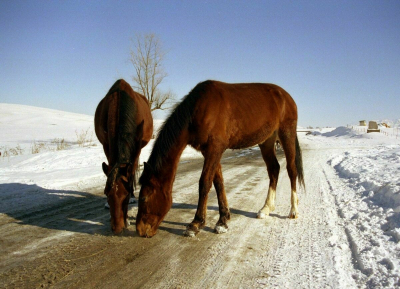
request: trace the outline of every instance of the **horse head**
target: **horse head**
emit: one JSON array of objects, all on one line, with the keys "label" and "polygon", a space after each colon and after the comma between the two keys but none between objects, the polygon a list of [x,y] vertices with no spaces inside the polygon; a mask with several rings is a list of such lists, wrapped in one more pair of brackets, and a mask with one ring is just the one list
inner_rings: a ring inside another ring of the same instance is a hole
[{"label": "horse head", "polygon": [[160,224],[168,212],[172,205],[172,198],[170,193],[166,192],[160,184],[158,178],[154,175],[151,166],[144,162],[144,169],[141,178],[140,177],[141,189],[139,195],[138,213],[136,220],[136,229],[139,235],[143,237],[151,237],[155,235]]},{"label": "horse head", "polygon": [[110,209],[111,221],[111,225],[112,231],[116,234],[120,234],[127,226],[127,219],[128,205],[130,197],[130,193],[133,189],[133,181],[132,164],[128,164],[124,163],[120,164],[117,164],[112,168],[104,163],[103,164],[103,170],[107,177],[107,180],[105,188],[104,193],[107,197],[107,201],[109,205]]}]

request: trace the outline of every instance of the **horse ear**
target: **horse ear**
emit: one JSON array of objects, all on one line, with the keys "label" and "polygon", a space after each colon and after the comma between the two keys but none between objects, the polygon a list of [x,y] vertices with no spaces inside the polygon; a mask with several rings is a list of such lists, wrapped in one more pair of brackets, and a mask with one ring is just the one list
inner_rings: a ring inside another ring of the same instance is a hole
[{"label": "horse ear", "polygon": [[129,177],[132,173],[132,171],[133,165],[131,164],[127,164],[123,163],[125,164],[120,164],[119,169],[120,167],[120,174],[125,177]]},{"label": "horse ear", "polygon": [[128,164],[127,165],[127,176],[132,174],[133,172],[133,165],[134,164],[130,163]]},{"label": "horse ear", "polygon": [[141,176],[139,181],[143,184],[143,183],[141,182],[150,180],[151,177],[153,173],[153,170],[151,166],[146,162],[144,162],[144,168]]},{"label": "horse ear", "polygon": [[144,162],[144,171],[152,172],[152,167],[146,162]]},{"label": "horse ear", "polygon": [[109,167],[104,161],[102,164],[102,168],[105,175],[107,176],[109,172]]},{"label": "horse ear", "polygon": [[136,133],[135,137],[136,141],[141,141],[143,137],[143,130],[144,124],[144,120],[142,120],[142,122],[137,126]]}]

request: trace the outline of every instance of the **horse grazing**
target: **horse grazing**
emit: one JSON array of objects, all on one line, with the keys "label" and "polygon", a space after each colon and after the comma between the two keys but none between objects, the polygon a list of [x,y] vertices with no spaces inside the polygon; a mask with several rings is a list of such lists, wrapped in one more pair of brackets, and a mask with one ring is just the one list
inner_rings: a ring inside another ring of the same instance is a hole
[{"label": "horse grazing", "polygon": [[96,135],[103,146],[104,151],[108,161],[108,165],[103,162],[102,167],[107,179],[104,192],[110,207],[111,221],[111,227],[113,232],[117,234],[127,227],[127,213],[129,200],[136,184],[135,175],[141,150],[151,139],[153,131],[153,121],[148,101],[145,97],[138,93],[134,92],[130,85],[122,79],[115,82],[104,98],[101,100],[96,109],[94,122]]},{"label": "horse grazing", "polygon": [[204,157],[204,164],[199,183],[199,197],[197,210],[194,219],[186,228],[185,235],[194,236],[205,225],[208,193],[213,183],[216,190],[220,217],[215,228],[216,233],[225,233],[228,227],[227,222],[230,218],[230,212],[225,192],[220,161],[223,152],[227,149],[240,149],[259,145],[264,160],[267,166],[270,181],[268,193],[265,204],[258,214],[258,218],[264,218],[275,209],[275,195],[280,166],[277,160],[275,152],[275,142],[278,138],[286,155],[288,173],[291,183],[291,206],[289,218],[298,218],[298,199],[296,191],[296,178],[303,187],[304,183],[301,152],[296,132],[297,122],[297,107],[294,101],[287,92],[278,86],[271,84],[253,83],[231,84],[215,81],[205,81],[197,85],[182,101],[174,110],[164,124],[159,133],[148,161],[139,180],[142,186],[140,192],[136,228],[140,236],[149,237],[155,235],[160,224],[172,205],[172,188],[180,156],[187,144],[201,152]]}]

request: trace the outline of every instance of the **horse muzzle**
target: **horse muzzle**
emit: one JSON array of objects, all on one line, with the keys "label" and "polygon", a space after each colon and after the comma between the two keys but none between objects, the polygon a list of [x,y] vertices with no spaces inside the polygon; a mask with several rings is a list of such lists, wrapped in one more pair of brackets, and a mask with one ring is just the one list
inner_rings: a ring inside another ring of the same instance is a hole
[{"label": "horse muzzle", "polygon": [[119,235],[124,232],[127,228],[127,226],[126,222],[117,222],[115,223],[111,222],[111,227],[112,231],[115,235]]},{"label": "horse muzzle", "polygon": [[147,238],[149,238],[153,237],[156,233],[157,231],[152,228],[150,224],[145,224],[141,221],[136,224],[136,230],[139,235],[139,236]]}]

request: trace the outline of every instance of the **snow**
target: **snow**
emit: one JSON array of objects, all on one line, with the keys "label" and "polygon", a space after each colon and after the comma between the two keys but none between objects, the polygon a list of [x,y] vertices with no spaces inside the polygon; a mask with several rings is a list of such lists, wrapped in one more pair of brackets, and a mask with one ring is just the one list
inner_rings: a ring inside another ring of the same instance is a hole
[{"label": "snow", "polygon": [[[343,222],[353,255],[355,268],[359,269],[353,278],[360,278],[364,275],[368,276],[367,287],[393,287],[399,285],[400,267],[400,183],[400,137],[397,133],[397,129],[386,129],[380,133],[366,133],[365,128],[354,126],[352,128],[344,127],[339,127],[329,131],[314,131],[312,135],[306,136],[302,141],[312,145],[320,150],[327,150],[326,159],[327,163],[333,167],[341,181],[341,186],[333,188],[335,196],[337,211]],[[339,148],[336,153],[332,154],[332,148]]]},{"label": "snow", "polygon": [[[0,161],[0,183],[18,183],[31,185],[35,184],[46,189],[84,189],[105,184],[105,178],[101,165],[106,159],[101,145],[94,134],[94,117],[85,115],[27,106],[0,103],[0,150],[1,154]],[[142,151],[140,159],[147,160],[155,140],[151,141]],[[184,158],[198,157],[200,154],[191,148],[187,148],[183,154]],[[68,147],[63,150],[57,150],[55,142],[58,139],[64,139]],[[82,147],[78,143],[78,136],[85,132],[87,141]],[[32,154],[32,148],[36,145],[43,144],[43,149],[37,154]],[[155,134],[163,122],[155,119]],[[14,148],[19,148],[20,154],[13,156]]]},{"label": "snow", "polygon": [[[398,128],[381,128],[381,133],[366,133],[365,127],[353,126],[349,127],[328,128],[313,130],[311,134],[299,133],[300,144],[304,150],[316,150],[321,156],[321,161],[329,165],[334,173],[327,176],[335,202],[333,213],[338,215],[342,222],[351,251],[353,265],[355,269],[352,277],[360,287],[399,287],[400,271],[400,140]],[[78,191],[103,186],[106,179],[101,168],[101,162],[106,161],[101,144],[97,140],[93,130],[93,116],[84,115],[33,107],[0,103],[0,194],[11,193],[16,184],[25,184],[37,188]],[[186,148],[182,157],[182,163],[189,158],[196,158],[202,156],[191,148]],[[30,192],[23,197],[32,198],[32,202],[46,202],[45,198],[40,198],[39,194]],[[154,140],[142,151],[141,162],[145,161],[149,156]],[[330,246],[336,246],[341,236],[332,236],[329,240]],[[345,273],[339,265],[331,269],[340,275]],[[57,144],[63,139],[66,146],[63,150],[57,150]],[[87,141],[80,145],[78,141],[79,135],[84,135]],[[33,153],[33,149],[41,143],[42,149],[37,153]],[[163,121],[155,120],[156,131]],[[345,256],[338,256],[337,264],[339,264]],[[312,184],[307,183],[307,188],[313,188]],[[7,212],[3,207],[1,213]],[[399,121],[391,121],[393,125]]]}]

